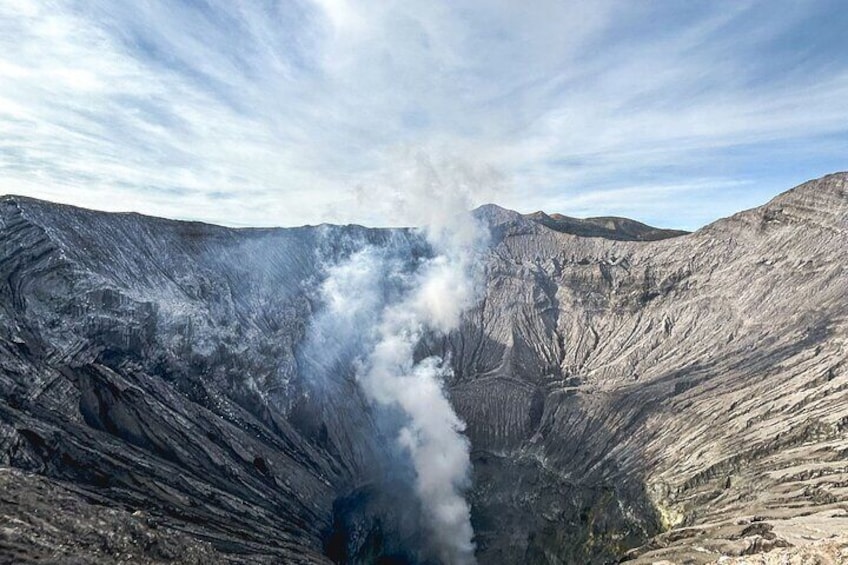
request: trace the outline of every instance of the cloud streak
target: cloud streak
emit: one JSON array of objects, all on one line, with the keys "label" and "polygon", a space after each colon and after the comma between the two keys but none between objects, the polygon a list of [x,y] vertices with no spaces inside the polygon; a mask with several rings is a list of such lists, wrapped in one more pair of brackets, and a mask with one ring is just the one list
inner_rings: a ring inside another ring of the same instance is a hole
[{"label": "cloud streak", "polygon": [[[761,201],[803,179],[843,167],[848,141],[848,40],[843,33],[848,17],[838,2],[715,2],[683,6],[671,1],[642,6],[627,2],[539,2],[519,8],[510,2],[392,2],[332,0],[134,3],[0,0],[0,192],[21,193],[105,209],[133,209],[155,214],[241,225],[288,225],[326,221],[392,224],[398,220],[358,204],[354,186],[372,186],[375,173],[390,166],[397,148],[412,145],[445,148],[497,165],[511,180],[516,192],[501,195],[501,203],[526,212],[538,208],[567,213],[626,214],[670,226],[691,227]],[[683,187],[678,213],[663,204],[662,187]],[[578,204],[600,198],[609,196],[598,210]],[[612,200],[623,192],[633,197]]]}]

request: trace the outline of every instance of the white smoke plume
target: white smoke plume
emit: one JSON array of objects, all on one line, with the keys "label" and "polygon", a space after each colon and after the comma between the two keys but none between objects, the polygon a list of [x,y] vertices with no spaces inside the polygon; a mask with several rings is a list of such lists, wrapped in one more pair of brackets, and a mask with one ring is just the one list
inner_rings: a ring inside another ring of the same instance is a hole
[{"label": "white smoke plume", "polygon": [[[415,486],[431,541],[442,563],[464,565],[475,563],[470,508],[463,495],[470,485],[469,443],[463,434],[465,426],[451,407],[444,390],[444,379],[452,374],[448,361],[435,356],[415,363],[415,347],[426,333],[447,333],[458,327],[462,313],[473,305],[477,297],[477,267],[488,237],[487,229],[469,213],[474,198],[501,185],[501,179],[492,169],[418,152],[407,152],[376,189],[398,221],[419,227],[433,253],[412,272],[400,272],[398,264],[370,247],[352,255],[347,262],[331,269],[322,289],[327,310],[324,320],[332,320],[353,330],[371,335],[360,343],[366,348],[358,362],[357,378],[366,396],[377,405],[401,411],[406,421],[396,440],[409,454],[416,475]],[[381,280],[398,279],[404,292],[390,298]]]}]

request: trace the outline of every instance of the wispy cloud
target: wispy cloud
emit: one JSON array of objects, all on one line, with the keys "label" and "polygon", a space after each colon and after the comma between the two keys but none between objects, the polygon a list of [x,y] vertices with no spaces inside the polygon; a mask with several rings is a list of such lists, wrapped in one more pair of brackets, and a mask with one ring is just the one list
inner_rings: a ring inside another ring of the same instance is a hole
[{"label": "wispy cloud", "polygon": [[241,225],[286,225],[327,221],[393,223],[360,203],[363,194],[381,198],[378,180],[400,147],[420,146],[499,168],[515,188],[501,203],[525,211],[541,208],[571,214],[619,214],[677,227],[692,227],[762,201],[797,182],[844,166],[848,139],[848,14],[838,0],[805,2],[634,3],[623,1],[529,3],[319,0],[204,2],[101,2],[0,0],[0,193],[20,193],[104,209],[133,209],[155,214]]}]

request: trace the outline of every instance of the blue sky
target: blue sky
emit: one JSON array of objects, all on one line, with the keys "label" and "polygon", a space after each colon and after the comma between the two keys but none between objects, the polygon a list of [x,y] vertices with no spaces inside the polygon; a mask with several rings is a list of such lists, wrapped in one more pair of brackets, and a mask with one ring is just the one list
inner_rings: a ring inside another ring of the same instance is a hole
[{"label": "blue sky", "polygon": [[403,194],[402,176],[392,174],[412,155],[425,155],[435,166],[474,171],[473,204],[491,201],[526,213],[539,209],[579,216],[622,215],[662,226],[692,228],[758,204],[805,180],[848,167],[848,6],[842,1],[528,1],[341,0],[263,1],[66,1],[0,0],[0,193],[16,193],[106,210],[126,210],[233,225],[291,225],[326,222],[390,225],[404,222],[379,203]]}]

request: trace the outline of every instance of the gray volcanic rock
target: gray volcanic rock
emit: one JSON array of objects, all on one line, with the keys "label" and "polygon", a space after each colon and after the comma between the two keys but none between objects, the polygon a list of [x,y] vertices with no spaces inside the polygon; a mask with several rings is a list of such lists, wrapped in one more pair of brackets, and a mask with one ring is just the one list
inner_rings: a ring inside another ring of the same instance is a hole
[{"label": "gray volcanic rock", "polygon": [[[493,239],[485,257],[485,293],[455,333],[425,339],[418,355],[449,354],[455,371],[447,386],[451,401],[468,426],[473,462],[472,514],[480,563],[574,563],[631,560],[706,563],[728,555],[802,550],[805,543],[825,543],[837,555],[842,542],[827,539],[848,529],[848,269],[848,174],[840,173],[802,185],[761,206],[686,235],[620,219],[579,220],[553,215],[526,215],[486,205],[474,213],[490,225]],[[0,199],[0,407],[0,463],[39,474],[38,484],[72,485],[76,505],[103,504],[154,517],[186,551],[215,552],[233,562],[423,561],[428,557],[402,477],[391,477],[384,431],[359,392],[346,356],[331,360],[333,368],[318,384],[300,348],[320,303],[315,289],[329,265],[370,244],[414,261],[430,252],[416,232],[331,226],[243,231],[125,214],[99,213],[12,196]],[[18,507],[4,496],[0,511],[12,521]],[[59,534],[32,548],[33,557],[64,538]],[[79,558],[107,558],[78,545]],[[19,480],[15,492],[25,492],[33,479]],[[128,529],[123,517],[115,519],[115,532]],[[21,556],[31,542],[13,542]],[[34,538],[21,526],[16,540]]]},{"label": "gray volcanic rock", "polygon": [[[296,374],[295,344],[301,339],[312,308],[306,288],[315,285],[317,250],[329,258],[357,240],[392,246],[391,238],[405,239],[403,232],[390,234],[353,227],[345,230],[347,239],[327,238],[327,228],[234,231],[211,226],[166,221],[134,215],[107,215],[10,196],[0,203],[0,268],[4,282],[0,315],[0,456],[2,463],[86,485],[99,496],[127,506],[157,512],[177,527],[237,556],[323,562],[323,539],[332,522],[332,505],[338,494],[361,480],[376,433],[358,424],[355,413],[344,423],[310,417],[319,429],[312,438],[297,429],[300,419],[297,403],[303,396]],[[338,414],[356,410],[357,390],[351,381],[342,381],[349,407]]]},{"label": "gray volcanic rock", "polygon": [[2,494],[0,521],[3,525],[3,542],[0,546],[0,563],[60,563],[75,562],[164,564],[176,562],[197,565],[220,562],[227,556],[214,550],[211,545],[162,525],[154,518],[142,511],[131,512],[113,507],[108,499],[100,499],[93,503],[80,494],[74,484],[66,484],[11,468],[2,468],[0,472],[0,490]]}]

